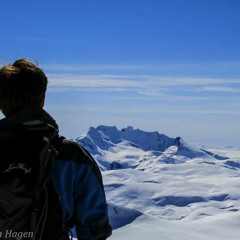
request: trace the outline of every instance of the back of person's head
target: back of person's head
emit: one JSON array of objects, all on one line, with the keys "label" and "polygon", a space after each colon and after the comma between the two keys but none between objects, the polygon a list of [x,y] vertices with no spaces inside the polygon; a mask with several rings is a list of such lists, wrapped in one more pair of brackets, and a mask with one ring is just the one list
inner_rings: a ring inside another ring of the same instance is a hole
[{"label": "back of person's head", "polygon": [[3,66],[0,70],[0,108],[4,115],[7,116],[14,114],[18,111],[25,107],[29,105],[35,105],[40,106],[44,100],[46,90],[48,81],[46,76],[42,70],[36,65],[32,63],[26,59],[17,59],[14,63]]}]

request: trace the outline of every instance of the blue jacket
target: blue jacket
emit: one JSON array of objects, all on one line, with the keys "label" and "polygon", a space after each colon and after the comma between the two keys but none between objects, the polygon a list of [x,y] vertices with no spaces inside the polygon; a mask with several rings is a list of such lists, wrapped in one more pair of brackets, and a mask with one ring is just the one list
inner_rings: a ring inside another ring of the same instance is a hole
[{"label": "blue jacket", "polygon": [[58,155],[52,170],[52,178],[56,188],[61,198],[63,209],[64,217],[66,225],[71,227],[75,226],[76,231],[78,238],[86,240],[105,239],[111,235],[111,228],[108,222],[107,207],[105,195],[102,182],[102,177],[98,167],[95,161],[85,149],[76,142],[64,139],[57,147]]}]

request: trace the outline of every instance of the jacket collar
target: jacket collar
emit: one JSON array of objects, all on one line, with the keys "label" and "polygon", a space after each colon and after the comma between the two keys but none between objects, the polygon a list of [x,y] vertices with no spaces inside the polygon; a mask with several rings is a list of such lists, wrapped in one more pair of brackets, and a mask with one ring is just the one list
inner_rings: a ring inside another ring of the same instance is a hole
[{"label": "jacket collar", "polygon": [[24,108],[18,112],[14,115],[4,118],[0,120],[0,139],[5,137],[8,133],[21,132],[32,132],[33,134],[37,134],[45,136],[49,138],[49,140],[52,140],[53,138],[58,136],[58,126],[56,122],[49,113],[48,113],[43,109],[42,108],[37,106],[32,105]]}]

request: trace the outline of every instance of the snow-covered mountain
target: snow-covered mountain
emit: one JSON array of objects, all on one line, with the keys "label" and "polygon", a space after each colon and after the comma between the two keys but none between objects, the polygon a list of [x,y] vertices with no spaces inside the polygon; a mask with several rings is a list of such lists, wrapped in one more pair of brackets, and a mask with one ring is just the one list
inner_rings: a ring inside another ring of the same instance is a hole
[{"label": "snow-covered mountain", "polygon": [[84,137],[84,135],[77,139],[79,141],[87,147],[91,149],[89,150],[94,154],[98,153],[102,150],[107,150],[112,147],[124,141],[126,141],[131,145],[138,148],[142,149],[146,151],[162,151],[166,150],[169,146],[174,145],[179,145],[178,139],[173,139],[166,136],[157,132],[147,132],[137,129],[133,129],[133,127],[129,127],[119,130],[114,126],[111,127],[107,126],[98,126],[97,128],[91,127],[88,132]]},{"label": "snow-covered mountain", "polygon": [[[82,135],[76,139],[80,143],[92,154],[99,163],[102,170],[116,169],[129,168],[146,169],[146,163],[149,169],[158,163],[181,163],[191,159],[203,159],[211,161],[213,158],[218,159],[225,160],[226,158],[202,149],[196,147],[187,143],[180,137],[172,138],[157,132],[148,132],[138,129],[134,129],[133,127],[129,127],[119,130],[114,126],[99,126],[95,128],[91,126],[86,135]],[[149,162],[153,163],[149,167]]]},{"label": "snow-covered mountain", "polygon": [[148,132],[130,127],[119,130],[115,127],[99,126],[95,128],[91,127],[88,132],[77,139],[93,156],[97,161],[101,169],[109,208],[109,217],[114,230],[109,240],[157,240],[161,239],[168,240],[176,240],[180,239],[189,240],[238,240],[240,236],[240,220],[239,216],[240,210],[240,154],[239,149],[202,149],[184,141],[181,137],[173,138],[157,132]]}]

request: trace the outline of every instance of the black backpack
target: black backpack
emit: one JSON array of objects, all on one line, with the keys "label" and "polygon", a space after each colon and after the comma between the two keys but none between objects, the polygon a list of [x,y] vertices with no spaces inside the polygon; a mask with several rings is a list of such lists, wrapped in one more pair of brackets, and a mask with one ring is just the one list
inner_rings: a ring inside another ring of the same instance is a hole
[{"label": "black backpack", "polygon": [[12,133],[8,131],[4,141],[0,141],[0,239],[6,239],[10,240],[17,239],[40,240],[55,240],[60,239],[63,234],[63,223],[62,208],[60,204],[59,197],[54,187],[50,177],[50,173],[57,151],[51,145],[48,139],[44,136],[27,131],[13,131]]}]

